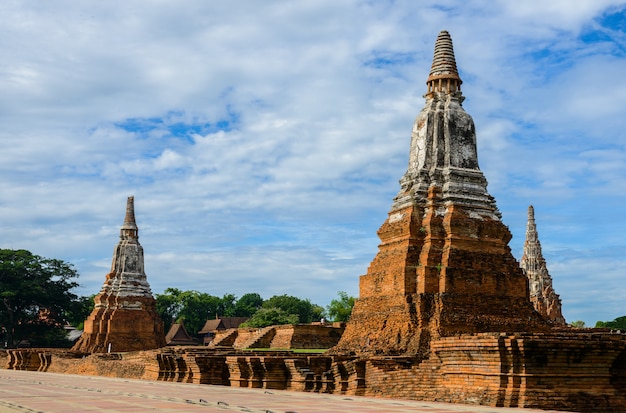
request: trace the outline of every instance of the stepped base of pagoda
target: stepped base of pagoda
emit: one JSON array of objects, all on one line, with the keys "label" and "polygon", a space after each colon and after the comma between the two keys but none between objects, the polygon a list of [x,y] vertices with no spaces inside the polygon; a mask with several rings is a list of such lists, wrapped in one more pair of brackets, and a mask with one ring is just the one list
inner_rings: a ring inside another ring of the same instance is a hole
[{"label": "stepped base of pagoda", "polygon": [[550,327],[546,321],[534,308],[530,301],[527,280],[508,247],[511,234],[492,210],[442,202],[441,189],[432,186],[423,205],[411,203],[400,208],[392,208],[388,218],[378,231],[381,242],[378,253],[370,265],[367,274],[360,277],[360,297],[356,302],[342,339],[334,351],[339,352],[393,355],[418,355],[428,353],[431,339],[461,334],[526,331],[539,332],[548,331]]},{"label": "stepped base of pagoda", "polygon": [[157,315],[144,310],[114,309],[103,309],[93,312],[85,322],[84,331],[72,350],[88,353],[121,352],[146,350],[159,348],[165,346],[165,341],[162,323]]}]

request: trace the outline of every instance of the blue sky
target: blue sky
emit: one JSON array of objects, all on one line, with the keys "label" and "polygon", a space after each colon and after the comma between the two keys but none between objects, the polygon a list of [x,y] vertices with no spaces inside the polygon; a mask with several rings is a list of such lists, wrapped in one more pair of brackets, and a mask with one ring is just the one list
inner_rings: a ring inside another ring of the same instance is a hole
[{"label": "blue sky", "polygon": [[528,205],[534,204],[540,240],[567,321],[584,320],[588,325],[626,315],[626,1],[399,1],[207,2],[200,0],[107,2],[58,0],[31,2],[3,1],[0,11],[0,248],[20,248],[73,263],[80,272],[81,295],[96,293],[105,279],[123,219],[126,197],[133,194],[148,278],[155,294],[170,286],[216,294],[258,292],[266,298],[276,294],[293,294],[324,306],[341,290],[358,296],[358,281],[377,252],[376,230],[384,221],[407,165],[412,121],[420,111],[435,40],[440,29],[451,32],[466,100],[464,106],[476,123],[480,166],[512,235],[512,254],[521,259]]}]

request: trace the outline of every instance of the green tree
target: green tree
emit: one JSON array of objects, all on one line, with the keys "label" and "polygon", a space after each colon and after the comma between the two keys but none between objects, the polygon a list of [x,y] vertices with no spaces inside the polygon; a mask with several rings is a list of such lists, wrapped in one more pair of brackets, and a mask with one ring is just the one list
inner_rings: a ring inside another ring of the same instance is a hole
[{"label": "green tree", "polygon": [[264,307],[255,312],[251,318],[239,327],[253,327],[260,328],[274,325],[297,324],[299,320],[297,314],[289,314],[284,310],[276,307],[266,308]]},{"label": "green tree", "polygon": [[221,300],[221,303],[218,304],[217,314],[221,317],[231,317],[235,315],[236,303],[236,296],[233,294],[224,294]]},{"label": "green tree", "polygon": [[316,304],[312,304],[311,315],[311,321],[321,321],[321,319],[325,319],[326,317],[326,312],[325,308]]},{"label": "green tree", "polygon": [[155,294],[156,308],[157,312],[163,321],[165,332],[169,331],[170,327],[177,319],[182,307],[182,303],[179,297],[182,293],[181,290],[174,288],[166,288],[163,294]]},{"label": "green tree", "polygon": [[184,320],[185,327],[190,334],[195,335],[202,327],[208,318],[213,318],[218,312],[221,301],[219,297],[212,296],[206,293],[202,293],[194,290],[187,291],[183,291],[167,288],[164,293],[171,295],[167,300],[172,302],[169,314],[173,315],[172,321]]},{"label": "green tree", "polygon": [[204,325],[207,319],[214,318],[220,316],[232,316],[235,311],[235,303],[236,297],[232,294],[225,294],[222,298],[194,290],[182,291],[176,288],[167,288],[163,294],[156,294],[156,306],[157,312],[163,320],[165,331],[169,330],[172,324],[182,319],[187,330],[190,334],[195,335]]},{"label": "green tree", "polygon": [[[278,308],[289,314],[297,314],[299,323],[309,323],[313,321],[315,316],[319,320],[323,314],[323,308],[314,305],[307,299],[305,300],[293,296],[284,295],[274,296],[263,302],[262,307],[267,309],[272,308]],[[322,308],[322,314],[320,314],[319,308]]]},{"label": "green tree", "polygon": [[349,296],[345,291],[340,291],[337,293],[340,298],[331,300],[330,304],[327,306],[327,310],[329,318],[334,321],[340,321],[345,322],[349,320],[355,301],[355,297]]},{"label": "green tree", "polygon": [[4,340],[10,347],[24,340],[28,340],[32,346],[52,346],[63,344],[64,333],[62,326],[69,319],[76,318],[76,313],[80,307],[80,300],[72,291],[79,284],[73,280],[79,276],[72,265],[61,260],[40,257],[25,250],[0,249],[0,323]]},{"label": "green tree", "polygon": [[82,330],[84,327],[84,322],[94,309],[95,304],[94,299],[97,294],[91,294],[93,295],[78,297],[66,314],[66,318],[68,322],[78,330]]},{"label": "green tree", "polygon": [[578,321],[571,322],[570,325],[575,328],[585,328],[585,322],[581,320],[576,320]]},{"label": "green tree", "polygon": [[247,293],[242,296],[236,301],[234,311],[234,316],[241,317],[250,317],[254,314],[259,310],[263,304],[263,300],[261,296],[257,293]]},{"label": "green tree", "polygon": [[599,321],[597,322],[595,327],[601,327],[619,329],[626,329],[626,316],[621,316],[612,321]]},{"label": "green tree", "polygon": [[183,319],[186,327],[190,333],[195,335],[203,326],[208,318],[212,318],[219,314],[221,298],[193,290],[191,291],[186,291],[181,295],[182,309],[178,316],[179,319]]}]

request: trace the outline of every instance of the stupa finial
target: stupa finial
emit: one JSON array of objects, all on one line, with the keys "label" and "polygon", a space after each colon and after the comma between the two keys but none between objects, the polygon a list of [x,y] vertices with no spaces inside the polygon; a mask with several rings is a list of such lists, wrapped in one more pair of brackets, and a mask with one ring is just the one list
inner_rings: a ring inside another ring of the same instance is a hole
[{"label": "stupa finial", "polygon": [[531,204],[528,208],[527,221],[527,226],[526,237],[529,242],[539,242],[538,237],[534,214],[534,208]]},{"label": "stupa finial", "polygon": [[435,43],[434,55],[431,68],[427,82],[428,88],[427,94],[431,94],[435,92],[446,92],[448,93],[460,91],[462,81],[458,73],[452,42],[450,35],[447,31],[442,30],[439,34]]},{"label": "stupa finial", "polygon": [[128,238],[137,239],[138,237],[138,228],[136,224],[134,209],[134,196],[129,196],[127,200],[126,212],[124,222],[121,228],[120,233],[120,238],[125,239],[130,239]]}]

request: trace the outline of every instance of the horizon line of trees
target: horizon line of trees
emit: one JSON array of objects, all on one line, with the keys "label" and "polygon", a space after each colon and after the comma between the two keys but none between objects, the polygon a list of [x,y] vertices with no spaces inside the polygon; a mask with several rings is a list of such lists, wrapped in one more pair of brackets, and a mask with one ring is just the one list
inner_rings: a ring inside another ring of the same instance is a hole
[{"label": "horizon line of trees", "polygon": [[[611,321],[597,321],[594,328],[608,328],[615,329],[626,330],[626,315],[617,318]],[[571,323],[572,327],[583,328],[587,328],[584,321],[579,320]]]},{"label": "horizon line of trees", "polygon": [[338,291],[338,299],[333,299],[326,308],[313,303],[308,299],[303,299],[285,294],[272,296],[268,299],[264,299],[257,293],[247,293],[238,298],[234,294],[229,294],[219,297],[194,290],[182,291],[176,288],[168,288],[161,294],[155,294],[157,312],[164,322],[164,327],[167,332],[173,323],[182,321],[189,334],[196,335],[201,330],[207,320],[220,317],[245,317],[249,318],[241,327],[264,327],[272,325],[291,324],[305,324],[324,319],[331,321],[348,321],[355,299],[342,291]]},{"label": "horizon line of trees", "polygon": [[[69,347],[72,343],[67,340],[65,327],[69,325],[81,330],[84,322],[94,308],[94,294],[89,296],[78,296],[73,290],[80,285],[77,281],[79,274],[72,264],[56,259],[45,258],[24,250],[0,249],[0,348],[15,347],[20,345],[38,347]],[[218,317],[250,317],[246,324],[251,327],[263,327],[268,325],[308,323],[326,318],[336,321],[347,321],[355,299],[344,292],[339,292],[339,300],[334,300],[325,308],[313,303],[309,300],[287,295],[276,295],[265,300],[257,293],[248,293],[238,298],[233,294],[225,294],[220,297],[197,291],[182,291],[176,288],[167,288],[163,293],[155,295],[157,312],[164,322],[166,332],[174,321],[182,321],[190,334],[196,335],[208,319]]]},{"label": "horizon line of trees", "polygon": [[[0,249],[0,347],[14,347],[22,343],[39,347],[66,347],[72,344],[66,338],[65,325],[71,325],[82,330],[82,325],[93,309],[95,294],[87,297],[77,295],[72,291],[79,285],[76,279],[80,276],[72,264],[60,260],[41,257],[26,250]],[[156,308],[168,331],[172,323],[182,321],[190,334],[196,335],[208,319],[219,317],[250,317],[244,326],[263,327],[271,325],[307,323],[325,318],[331,321],[348,321],[356,299],[343,291],[338,291],[338,297],[332,300],[326,308],[313,303],[309,300],[287,295],[275,295],[265,300],[257,293],[247,293],[238,298],[233,294],[225,294],[221,297],[193,290],[185,291],[175,288],[168,288],[161,294],[156,294]],[[594,327],[626,329],[626,314],[611,321],[598,321]],[[575,321],[570,324],[574,327],[585,328],[584,321]]]}]

